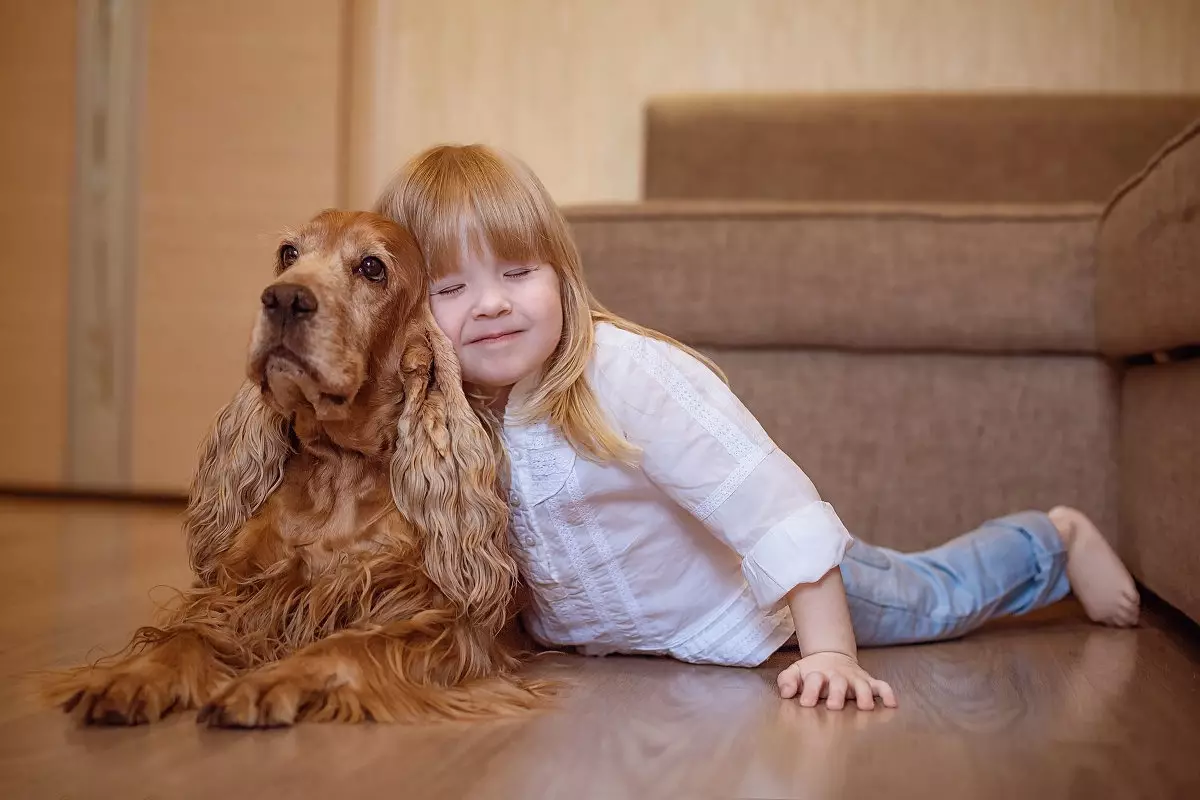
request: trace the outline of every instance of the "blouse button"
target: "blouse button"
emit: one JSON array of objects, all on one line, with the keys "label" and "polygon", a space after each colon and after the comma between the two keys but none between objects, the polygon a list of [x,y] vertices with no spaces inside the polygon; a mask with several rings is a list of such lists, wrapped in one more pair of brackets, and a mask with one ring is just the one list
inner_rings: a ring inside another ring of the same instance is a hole
[{"label": "blouse button", "polygon": [[521,503],[521,499],[519,494],[515,491],[511,491],[509,495],[509,499],[510,503],[513,507],[520,507]]},{"label": "blouse button", "polygon": [[533,547],[537,544],[535,537],[529,535],[525,535],[521,540],[523,544],[527,547]]}]

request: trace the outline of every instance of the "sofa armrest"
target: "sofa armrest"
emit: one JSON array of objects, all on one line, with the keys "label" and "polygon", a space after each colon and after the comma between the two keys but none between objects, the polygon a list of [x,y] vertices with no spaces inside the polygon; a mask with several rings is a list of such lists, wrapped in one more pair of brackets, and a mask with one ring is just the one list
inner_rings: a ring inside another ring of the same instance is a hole
[{"label": "sofa armrest", "polygon": [[1107,355],[1122,357],[1200,344],[1200,119],[1174,139],[1114,196],[1103,216],[1098,239],[1097,318],[1099,344]]},{"label": "sofa armrest", "polygon": [[1120,482],[1119,516],[1120,552],[1136,578],[1162,598],[1200,624],[1200,499],[1195,490],[1200,480],[1200,427],[1195,424],[1200,403],[1200,360],[1195,359],[1177,363],[1136,366],[1127,371],[1122,384],[1119,459]]}]

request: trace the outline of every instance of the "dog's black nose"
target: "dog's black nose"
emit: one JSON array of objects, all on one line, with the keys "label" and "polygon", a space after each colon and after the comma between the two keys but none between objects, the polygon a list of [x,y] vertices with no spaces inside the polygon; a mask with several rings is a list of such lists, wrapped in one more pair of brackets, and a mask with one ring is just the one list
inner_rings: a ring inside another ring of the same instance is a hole
[{"label": "dog's black nose", "polygon": [[272,318],[281,323],[306,318],[318,310],[318,303],[315,295],[306,287],[296,284],[276,284],[268,287],[263,293],[261,299],[265,312]]}]

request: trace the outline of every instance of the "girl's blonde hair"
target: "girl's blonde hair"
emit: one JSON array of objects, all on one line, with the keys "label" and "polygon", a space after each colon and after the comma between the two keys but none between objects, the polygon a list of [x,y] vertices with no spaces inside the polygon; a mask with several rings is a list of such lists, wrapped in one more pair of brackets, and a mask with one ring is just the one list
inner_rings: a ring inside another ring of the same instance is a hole
[{"label": "girl's blonde hair", "polygon": [[576,247],[563,216],[536,175],[519,159],[481,145],[459,146],[442,145],[423,152],[405,165],[381,193],[374,210],[410,229],[422,251],[430,282],[456,270],[461,257],[487,253],[504,262],[551,264],[559,277],[563,314],[563,335],[521,413],[526,420],[549,418],[579,453],[594,460],[635,463],[636,450],[610,427],[584,375],[594,344],[594,326],[602,322],[662,341],[693,355],[725,380],[725,376],[709,358],[670,337],[617,316],[600,304],[586,285]]}]

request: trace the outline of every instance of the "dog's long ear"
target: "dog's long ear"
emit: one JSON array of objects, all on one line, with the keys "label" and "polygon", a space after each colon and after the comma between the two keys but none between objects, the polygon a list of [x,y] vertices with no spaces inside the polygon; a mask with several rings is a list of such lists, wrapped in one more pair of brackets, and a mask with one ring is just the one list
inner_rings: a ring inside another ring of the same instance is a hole
[{"label": "dog's long ear", "polygon": [[289,423],[283,416],[262,401],[259,387],[247,380],[231,400],[217,415],[200,449],[199,463],[193,478],[184,527],[192,569],[202,585],[212,585],[217,577],[222,555],[231,545],[239,529],[261,506],[282,480],[285,461],[292,450],[289,438]]},{"label": "dog's long ear", "polygon": [[505,622],[517,578],[517,567],[507,548],[508,507],[500,495],[498,480],[501,456],[496,436],[470,406],[461,384],[461,371],[452,346],[425,309],[412,329],[403,357],[405,392],[403,411],[398,424],[398,442],[392,465],[392,492],[398,508],[423,536],[425,572],[461,614],[494,636]]}]

